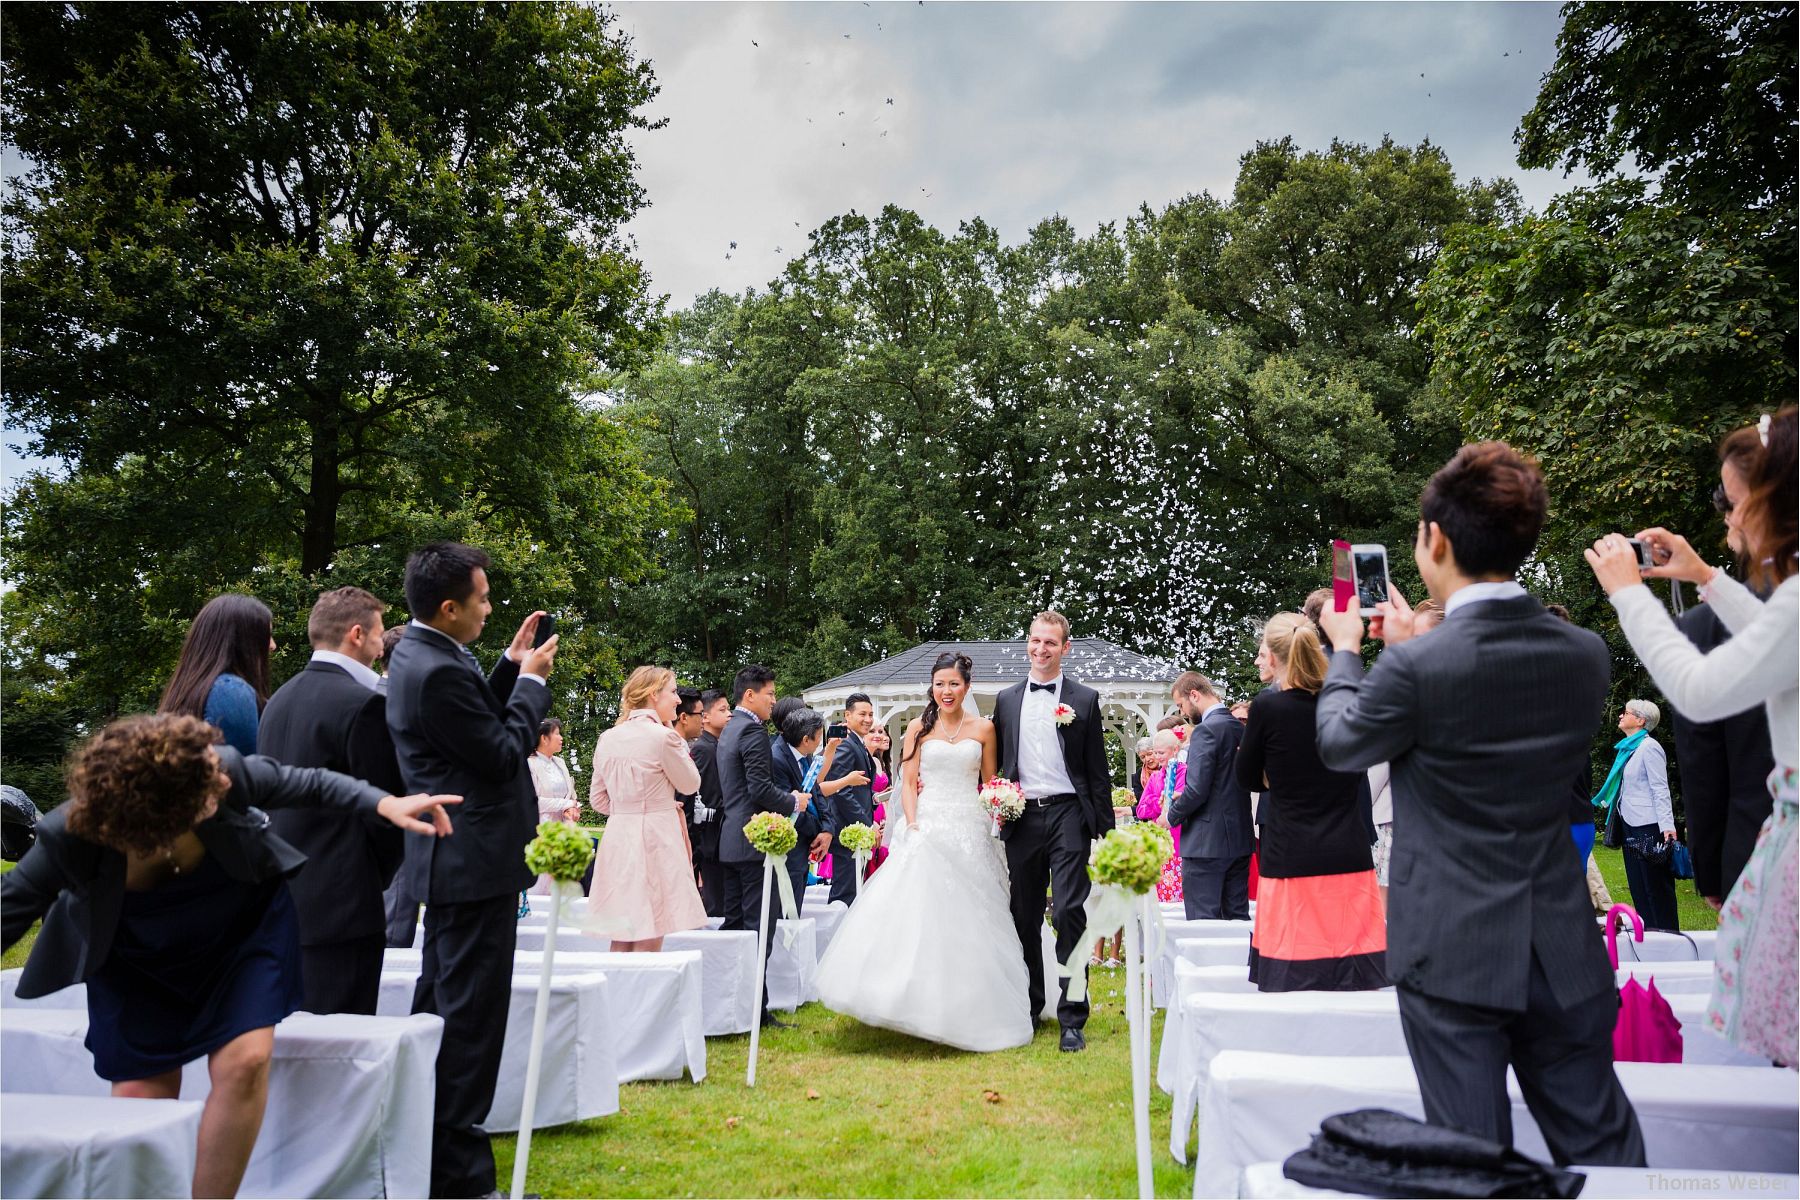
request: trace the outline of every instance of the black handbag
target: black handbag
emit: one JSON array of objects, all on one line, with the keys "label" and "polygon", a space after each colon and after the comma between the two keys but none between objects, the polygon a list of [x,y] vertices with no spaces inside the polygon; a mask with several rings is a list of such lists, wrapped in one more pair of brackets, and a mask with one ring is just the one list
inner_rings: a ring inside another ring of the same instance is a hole
[{"label": "black handbag", "polygon": [[1606,815],[1602,837],[1602,843],[1606,848],[1617,849],[1621,847],[1620,824],[1616,803],[1609,810]]},{"label": "black handbag", "polygon": [[1626,847],[1633,851],[1649,865],[1660,866],[1668,862],[1673,852],[1673,844],[1665,840],[1659,830],[1650,832],[1630,835],[1626,838]]}]

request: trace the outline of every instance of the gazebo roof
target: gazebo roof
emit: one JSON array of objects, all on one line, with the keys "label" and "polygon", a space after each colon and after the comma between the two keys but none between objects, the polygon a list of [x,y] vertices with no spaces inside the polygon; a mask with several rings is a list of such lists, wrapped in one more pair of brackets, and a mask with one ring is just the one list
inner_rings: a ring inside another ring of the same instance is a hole
[{"label": "gazebo roof", "polygon": [[[1010,684],[1026,678],[1029,668],[1022,639],[998,641],[930,641],[807,688],[808,694],[829,691],[869,691],[897,686],[922,693],[932,664],[941,653],[963,653],[971,659],[977,685]],[[1118,684],[1170,684],[1179,672],[1170,664],[1121,648],[1103,638],[1075,638],[1064,664],[1069,673],[1089,685]]]}]

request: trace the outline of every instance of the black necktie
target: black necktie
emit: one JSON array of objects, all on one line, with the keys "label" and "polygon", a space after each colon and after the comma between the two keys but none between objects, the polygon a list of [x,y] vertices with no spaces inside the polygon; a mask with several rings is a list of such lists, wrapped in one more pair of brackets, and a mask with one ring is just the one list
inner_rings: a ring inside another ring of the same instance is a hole
[{"label": "black necktie", "polygon": [[1055,683],[1047,683],[1029,682],[1029,691],[1034,693],[1041,690],[1054,692],[1056,685]]}]

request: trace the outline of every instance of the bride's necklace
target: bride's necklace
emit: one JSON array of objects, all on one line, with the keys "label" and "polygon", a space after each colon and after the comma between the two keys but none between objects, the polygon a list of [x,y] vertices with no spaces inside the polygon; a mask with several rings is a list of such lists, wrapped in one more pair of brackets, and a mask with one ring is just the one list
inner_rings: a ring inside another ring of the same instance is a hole
[{"label": "bride's necklace", "polygon": [[960,740],[963,729],[966,724],[966,712],[959,711],[959,719],[956,729],[953,733],[946,727],[944,740],[952,745]]}]

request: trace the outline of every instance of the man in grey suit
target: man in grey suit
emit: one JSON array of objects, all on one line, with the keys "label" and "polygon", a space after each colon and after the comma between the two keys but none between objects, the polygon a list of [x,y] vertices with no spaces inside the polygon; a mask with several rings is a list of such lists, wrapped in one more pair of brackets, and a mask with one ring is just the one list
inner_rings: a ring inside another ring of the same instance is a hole
[{"label": "man in grey suit", "polygon": [[1568,836],[1567,794],[1603,714],[1609,679],[1609,653],[1600,637],[1553,617],[1512,578],[1537,543],[1548,501],[1539,468],[1501,442],[1467,445],[1427,483],[1414,557],[1431,598],[1443,606],[1447,619],[1426,638],[1413,639],[1412,611],[1400,597],[1380,606],[1374,633],[1388,645],[1366,677],[1361,661],[1362,622],[1357,610],[1326,609],[1320,621],[1334,651],[1316,714],[1320,759],[1333,770],[1352,771],[1391,761],[1394,822],[1387,960],[1428,1121],[1511,1145],[1512,1133],[1506,1074],[1509,1065],[1557,1163],[1645,1166],[1639,1122],[1613,1071],[1614,981]]},{"label": "man in grey suit", "polygon": [[1171,692],[1184,716],[1195,723],[1188,745],[1186,783],[1165,814],[1171,826],[1181,826],[1181,864],[1184,907],[1186,918],[1249,920],[1248,883],[1249,859],[1254,848],[1249,792],[1236,779],[1236,759],[1244,729],[1220,699],[1210,678],[1192,670],[1177,677]]}]

